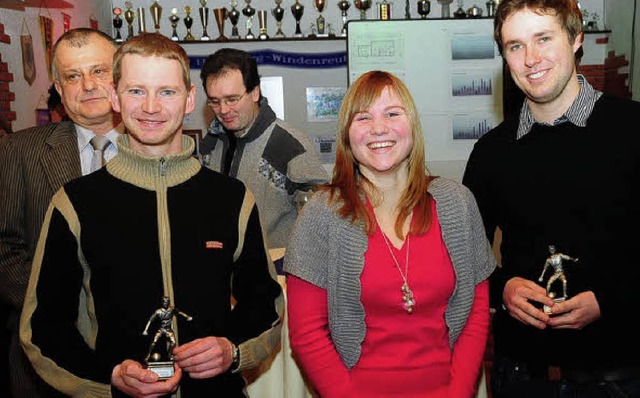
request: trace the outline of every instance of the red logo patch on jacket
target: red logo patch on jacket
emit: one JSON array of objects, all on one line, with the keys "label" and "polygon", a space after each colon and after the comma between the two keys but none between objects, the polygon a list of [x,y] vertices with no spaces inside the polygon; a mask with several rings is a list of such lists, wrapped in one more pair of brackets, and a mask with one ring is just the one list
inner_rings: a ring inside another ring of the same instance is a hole
[{"label": "red logo patch on jacket", "polygon": [[206,241],[206,245],[205,243],[207,249],[222,249],[223,247],[223,243],[218,241]]}]

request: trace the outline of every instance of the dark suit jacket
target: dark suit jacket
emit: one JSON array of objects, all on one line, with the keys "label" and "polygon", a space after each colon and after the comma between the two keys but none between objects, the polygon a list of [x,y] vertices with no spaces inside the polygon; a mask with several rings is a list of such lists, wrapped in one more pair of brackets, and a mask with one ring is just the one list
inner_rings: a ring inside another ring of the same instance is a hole
[{"label": "dark suit jacket", "polygon": [[[32,373],[15,362],[21,362],[21,350],[18,346],[18,323],[30,274],[32,260],[43,220],[50,201],[55,192],[67,182],[82,175],[76,132],[73,122],[61,122],[22,130],[0,138],[0,300],[11,307],[10,324],[12,339],[11,369],[15,376],[20,379],[21,388],[29,388],[30,383],[23,372]],[[23,392],[31,396],[36,396],[36,392]]]}]

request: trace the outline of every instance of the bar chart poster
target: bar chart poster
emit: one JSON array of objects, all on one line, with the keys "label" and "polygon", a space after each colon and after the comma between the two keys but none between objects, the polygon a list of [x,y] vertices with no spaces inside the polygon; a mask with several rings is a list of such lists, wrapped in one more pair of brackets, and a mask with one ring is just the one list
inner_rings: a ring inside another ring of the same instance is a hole
[{"label": "bar chart poster", "polygon": [[452,83],[451,88],[453,97],[472,96],[492,96],[494,84],[492,74],[454,73],[452,75]]},{"label": "bar chart poster", "polygon": [[456,115],[453,116],[452,120],[453,140],[476,140],[495,126],[495,121],[490,113],[477,112],[468,114]]}]

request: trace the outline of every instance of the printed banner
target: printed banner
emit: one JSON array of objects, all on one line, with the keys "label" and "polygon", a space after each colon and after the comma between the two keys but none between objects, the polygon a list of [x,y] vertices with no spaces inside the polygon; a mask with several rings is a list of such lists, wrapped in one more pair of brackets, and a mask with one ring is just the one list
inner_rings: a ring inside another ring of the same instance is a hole
[{"label": "printed banner", "polygon": [[36,75],[36,67],[34,59],[33,43],[31,35],[20,35],[21,43],[22,56],[23,68],[23,74],[26,81],[30,86],[34,82]]},{"label": "printed banner", "polygon": [[53,43],[53,38],[52,34],[53,30],[53,20],[48,17],[40,15],[39,18],[40,27],[43,40],[44,52],[45,56],[45,60],[47,67],[50,80],[53,80],[51,69],[51,54]]},{"label": "printed banner", "polygon": [[[268,49],[266,50],[249,51],[256,60],[259,65],[270,65],[290,68],[313,69],[328,69],[333,68],[346,67],[347,63],[347,56],[345,51],[330,53],[297,53],[285,52]],[[190,69],[200,69],[206,60],[206,56],[190,56]]]}]

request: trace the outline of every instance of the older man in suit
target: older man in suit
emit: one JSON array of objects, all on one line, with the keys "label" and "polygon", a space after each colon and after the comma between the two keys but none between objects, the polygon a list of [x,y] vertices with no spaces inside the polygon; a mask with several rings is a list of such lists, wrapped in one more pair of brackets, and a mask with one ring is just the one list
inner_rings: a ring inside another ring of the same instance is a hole
[{"label": "older man in suit", "polygon": [[108,160],[117,154],[115,141],[119,134],[119,115],[113,112],[109,98],[112,81],[112,61],[116,48],[111,38],[100,31],[84,28],[78,28],[64,33],[53,46],[52,67],[56,89],[71,120],[27,129],[0,138],[0,301],[11,307],[10,322],[11,339],[9,353],[11,368],[11,388],[14,398],[52,396],[43,382],[38,379],[20,347],[18,336],[18,323],[29,278],[33,256],[46,210],[53,195],[62,185],[73,179],[89,173],[96,168],[92,138],[97,137],[107,137],[106,147],[102,148],[102,159]]}]

